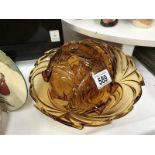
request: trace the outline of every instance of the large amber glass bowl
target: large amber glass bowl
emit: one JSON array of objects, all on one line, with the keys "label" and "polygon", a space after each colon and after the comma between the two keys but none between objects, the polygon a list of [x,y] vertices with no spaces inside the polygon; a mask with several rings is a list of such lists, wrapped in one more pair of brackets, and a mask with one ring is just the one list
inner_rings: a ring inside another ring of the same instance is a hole
[{"label": "large amber glass bowl", "polygon": [[[138,71],[133,61],[132,57],[126,55],[118,49],[110,46],[106,44],[102,44],[89,40],[77,43],[74,42],[66,44],[61,48],[49,50],[50,51],[45,52],[43,56],[38,59],[33,70],[31,71],[29,80],[30,82],[30,96],[34,99],[35,103],[35,107],[48,116],[62,123],[76,128],[81,129],[85,126],[99,126],[108,124],[112,122],[112,120],[122,117],[127,114],[133,109],[133,105],[137,102],[140,97],[142,93],[141,87],[144,83],[141,75]],[[112,83],[108,84],[103,89],[98,90],[91,77],[91,72],[97,73],[103,69],[107,69],[112,79]]]}]

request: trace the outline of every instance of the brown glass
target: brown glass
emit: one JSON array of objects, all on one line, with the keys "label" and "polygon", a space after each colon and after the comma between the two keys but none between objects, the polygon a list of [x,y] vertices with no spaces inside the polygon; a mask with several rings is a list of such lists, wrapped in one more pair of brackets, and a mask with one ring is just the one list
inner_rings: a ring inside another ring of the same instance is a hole
[{"label": "brown glass", "polygon": [[[76,128],[81,129],[85,126],[98,126],[105,125],[111,123],[113,119],[119,118],[125,115],[132,110],[134,103],[140,98],[142,91],[141,87],[143,84],[143,78],[137,70],[135,65],[131,57],[127,56],[118,49],[111,47],[107,44],[103,44],[90,40],[85,40],[79,43],[74,42],[66,44],[61,48],[48,51],[40,58],[36,61],[35,67],[30,74],[30,93],[32,97],[36,102],[35,107],[45,114],[52,118],[65,124]],[[96,73],[107,68],[112,79],[112,83],[111,83],[99,90],[97,88],[91,76],[92,72]]]}]

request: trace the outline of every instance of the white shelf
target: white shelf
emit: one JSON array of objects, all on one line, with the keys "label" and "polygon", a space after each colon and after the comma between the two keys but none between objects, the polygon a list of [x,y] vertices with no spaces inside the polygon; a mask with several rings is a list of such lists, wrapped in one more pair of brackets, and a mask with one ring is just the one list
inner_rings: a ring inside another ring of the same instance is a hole
[{"label": "white shelf", "polygon": [[[62,124],[46,116],[40,112],[33,106],[34,102],[29,95],[27,102],[22,108],[17,111],[12,112],[8,114],[3,114],[6,121],[3,125],[4,134],[155,134],[155,94],[154,96],[155,88],[155,78],[142,64],[135,60],[138,69],[142,74],[144,78],[145,84],[143,87],[143,93],[140,99],[136,104],[133,110],[127,115],[119,119],[113,121],[113,123],[105,126],[99,127],[86,127],[82,130],[75,129]],[[29,88],[29,84],[28,80],[30,72],[34,66],[35,60],[31,61],[25,61],[17,62],[17,64],[24,76],[26,80]]]},{"label": "white shelf", "polygon": [[92,19],[87,20],[83,20],[67,19],[63,19],[64,22],[73,30],[77,32],[85,35],[88,36],[99,39],[114,42],[129,45],[133,45],[133,46],[137,45],[140,46],[144,46],[155,47],[155,22],[153,22],[152,26],[149,28],[138,28],[132,25],[131,21],[127,20],[119,20],[118,24],[116,26],[112,27],[105,27],[100,24],[100,20],[90,20]]}]

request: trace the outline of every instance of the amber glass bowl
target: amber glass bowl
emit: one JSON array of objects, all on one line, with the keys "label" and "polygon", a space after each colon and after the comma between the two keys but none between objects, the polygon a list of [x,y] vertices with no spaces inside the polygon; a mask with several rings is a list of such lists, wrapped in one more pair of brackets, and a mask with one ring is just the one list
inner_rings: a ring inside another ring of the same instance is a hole
[{"label": "amber glass bowl", "polygon": [[43,78],[42,73],[47,67],[51,58],[54,56],[58,49],[53,49],[45,52],[43,56],[38,59],[33,70],[31,71],[29,79],[30,83],[30,96],[34,99],[36,108],[46,115],[62,123],[76,128],[81,129],[85,126],[100,126],[108,124],[112,122],[112,120],[122,117],[127,114],[133,109],[133,105],[137,102],[140,97],[142,93],[141,87],[144,83],[141,74],[137,70],[132,57],[126,55],[118,49],[114,47],[114,53],[116,61],[115,81],[118,85],[117,89],[111,94],[107,104],[103,109],[102,105],[98,107],[94,110],[87,112],[79,112],[69,109],[67,101],[62,99],[52,99],[50,96],[49,91],[52,87],[50,83],[45,81]]}]

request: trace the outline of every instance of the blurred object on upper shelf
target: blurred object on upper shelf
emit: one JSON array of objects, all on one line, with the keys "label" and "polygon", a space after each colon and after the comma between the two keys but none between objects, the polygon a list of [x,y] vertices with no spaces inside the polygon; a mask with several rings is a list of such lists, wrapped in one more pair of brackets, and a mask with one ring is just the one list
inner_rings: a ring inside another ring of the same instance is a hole
[{"label": "blurred object on upper shelf", "polygon": [[153,20],[151,19],[133,19],[132,22],[133,25],[140,28],[147,28],[151,27],[151,26],[153,22]]},{"label": "blurred object on upper shelf", "polygon": [[101,19],[100,22],[102,26],[107,27],[111,27],[115,26],[118,22],[118,19]]}]

